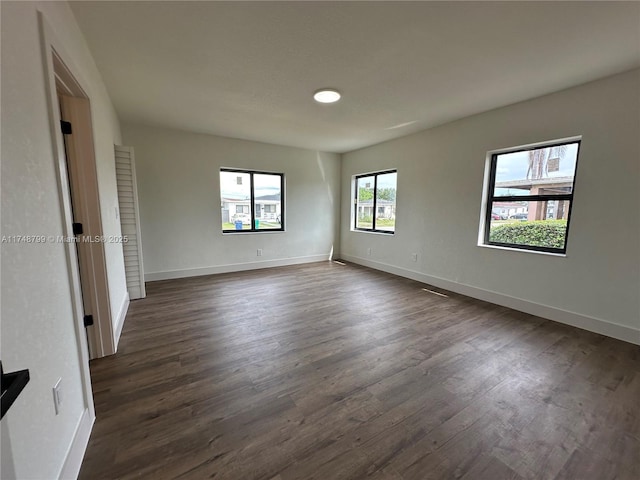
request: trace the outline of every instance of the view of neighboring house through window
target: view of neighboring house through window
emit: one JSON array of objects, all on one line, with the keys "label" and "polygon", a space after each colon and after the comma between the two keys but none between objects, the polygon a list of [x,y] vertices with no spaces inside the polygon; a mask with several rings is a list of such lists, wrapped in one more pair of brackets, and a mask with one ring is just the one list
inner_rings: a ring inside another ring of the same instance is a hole
[{"label": "view of neighboring house through window", "polygon": [[517,149],[492,155],[490,168],[489,189],[485,221],[484,244],[555,253],[566,253],[566,248],[580,141],[572,141],[564,143],[547,145],[530,149]]},{"label": "view of neighboring house through window", "polygon": [[222,229],[226,233],[284,230],[284,210],[282,201],[284,192],[284,174],[274,173],[221,169],[220,177]]},{"label": "view of neighboring house through window", "polygon": [[394,234],[395,229],[397,178],[397,171],[394,170],[355,176],[355,229],[360,230]]}]

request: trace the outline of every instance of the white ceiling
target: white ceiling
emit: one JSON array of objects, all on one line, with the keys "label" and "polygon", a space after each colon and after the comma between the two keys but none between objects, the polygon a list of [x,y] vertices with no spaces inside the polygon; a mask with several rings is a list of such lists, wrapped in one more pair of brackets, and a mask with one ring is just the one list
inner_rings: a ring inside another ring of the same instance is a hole
[{"label": "white ceiling", "polygon": [[[72,9],[85,35],[121,119],[125,121],[334,152],[349,151],[494,108],[517,102],[640,66],[640,3],[590,2],[318,2],[89,2],[71,2]],[[313,91],[326,86],[339,89],[344,97],[338,104],[324,105],[312,101]]]}]

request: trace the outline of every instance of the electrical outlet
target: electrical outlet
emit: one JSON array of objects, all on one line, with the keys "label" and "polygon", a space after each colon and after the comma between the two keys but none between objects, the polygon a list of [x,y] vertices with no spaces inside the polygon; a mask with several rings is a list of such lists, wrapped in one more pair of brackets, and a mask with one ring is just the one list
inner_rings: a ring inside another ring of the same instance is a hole
[{"label": "electrical outlet", "polygon": [[60,377],[52,389],[53,391],[53,397],[55,412],[57,416],[60,412],[62,403],[61,379]]},{"label": "electrical outlet", "polygon": [[418,253],[412,253],[411,257],[413,262],[417,262],[418,255],[416,254]]},{"label": "electrical outlet", "polygon": [[257,256],[262,256],[263,252],[263,249],[257,249]]},{"label": "electrical outlet", "polygon": [[371,254],[371,248],[367,248],[367,255],[370,256]]}]

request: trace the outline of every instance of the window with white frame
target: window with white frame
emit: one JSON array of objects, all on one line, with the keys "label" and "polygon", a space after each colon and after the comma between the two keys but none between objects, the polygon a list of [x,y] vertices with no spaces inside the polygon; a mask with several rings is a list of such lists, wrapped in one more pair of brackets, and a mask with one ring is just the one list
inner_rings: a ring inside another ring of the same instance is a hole
[{"label": "window with white frame", "polygon": [[522,147],[491,154],[487,180],[488,190],[484,221],[483,244],[488,245],[554,253],[566,253],[568,235],[580,141],[579,139],[526,148]]}]

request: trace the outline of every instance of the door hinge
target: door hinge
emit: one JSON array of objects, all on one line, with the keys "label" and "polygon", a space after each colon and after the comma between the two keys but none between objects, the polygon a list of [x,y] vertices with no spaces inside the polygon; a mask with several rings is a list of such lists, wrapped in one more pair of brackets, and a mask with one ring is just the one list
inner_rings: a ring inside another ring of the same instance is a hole
[{"label": "door hinge", "polygon": [[91,326],[94,324],[94,320],[92,315],[85,315],[84,318],[84,326],[86,327]]},{"label": "door hinge", "polygon": [[73,223],[72,226],[72,230],[74,235],[79,235],[83,234],[83,224],[81,223]]},{"label": "door hinge", "polygon": [[62,120],[60,121],[62,133],[65,135],[69,135],[72,134],[72,124],[69,122]]}]

